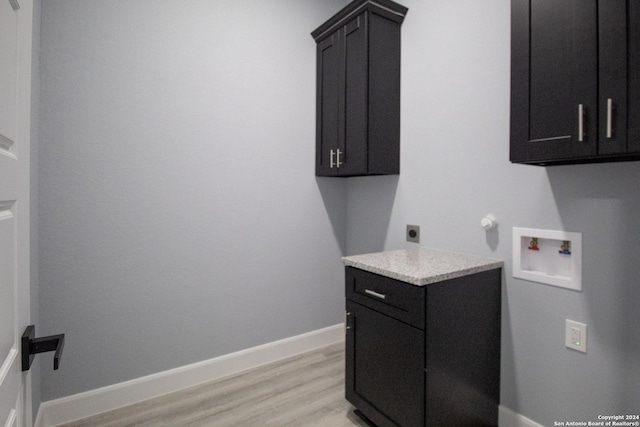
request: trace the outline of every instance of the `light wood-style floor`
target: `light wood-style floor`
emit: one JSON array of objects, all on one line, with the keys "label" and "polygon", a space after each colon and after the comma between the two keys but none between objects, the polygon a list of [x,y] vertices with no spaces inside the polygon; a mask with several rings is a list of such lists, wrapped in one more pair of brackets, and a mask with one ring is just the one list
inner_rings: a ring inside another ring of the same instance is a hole
[{"label": "light wood-style floor", "polygon": [[165,426],[176,427],[227,426],[231,427],[254,426],[295,426],[340,427],[367,426],[353,412],[353,408],[344,398],[344,343],[338,343],[267,365],[184,390],[64,425],[64,427],[92,427]]}]

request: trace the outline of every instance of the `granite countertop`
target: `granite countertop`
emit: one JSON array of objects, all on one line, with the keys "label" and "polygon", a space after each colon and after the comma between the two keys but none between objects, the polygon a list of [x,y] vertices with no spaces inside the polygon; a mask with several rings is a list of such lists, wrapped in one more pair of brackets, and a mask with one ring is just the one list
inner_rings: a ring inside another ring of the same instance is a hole
[{"label": "granite countertop", "polygon": [[409,283],[415,285],[422,286],[484,271],[503,267],[503,261],[440,250],[422,248],[418,249],[398,250],[343,257],[344,265],[353,267]]}]

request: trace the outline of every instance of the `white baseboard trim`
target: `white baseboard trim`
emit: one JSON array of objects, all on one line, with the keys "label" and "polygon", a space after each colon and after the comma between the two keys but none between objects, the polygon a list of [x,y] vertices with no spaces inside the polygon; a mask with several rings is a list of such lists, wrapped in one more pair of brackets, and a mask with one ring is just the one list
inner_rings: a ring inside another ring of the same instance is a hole
[{"label": "white baseboard trim", "polygon": [[305,352],[344,340],[344,324],[332,326],[211,359],[132,380],[69,396],[41,403],[34,427],[51,427],[94,415],[183,389]]},{"label": "white baseboard trim", "polygon": [[517,413],[510,409],[500,404],[499,409],[499,427],[545,427],[542,425],[537,423],[522,415]]}]

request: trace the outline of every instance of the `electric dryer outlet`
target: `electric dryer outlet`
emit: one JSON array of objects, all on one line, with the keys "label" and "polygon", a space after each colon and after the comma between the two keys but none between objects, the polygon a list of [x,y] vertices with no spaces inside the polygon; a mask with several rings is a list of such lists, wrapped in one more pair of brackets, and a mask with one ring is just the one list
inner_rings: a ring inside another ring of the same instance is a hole
[{"label": "electric dryer outlet", "polygon": [[407,242],[420,243],[420,226],[416,225],[407,225],[406,230],[406,238]]}]

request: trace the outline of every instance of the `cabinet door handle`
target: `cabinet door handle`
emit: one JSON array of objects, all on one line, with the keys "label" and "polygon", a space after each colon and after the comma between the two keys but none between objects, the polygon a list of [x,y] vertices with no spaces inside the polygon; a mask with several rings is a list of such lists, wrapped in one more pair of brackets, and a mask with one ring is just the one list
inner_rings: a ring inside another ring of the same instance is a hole
[{"label": "cabinet door handle", "polygon": [[608,98],[607,101],[607,112],[606,133],[606,138],[611,140],[612,136],[612,123],[613,103],[612,98]]},{"label": "cabinet door handle", "polygon": [[345,335],[347,332],[347,330],[351,329],[351,326],[348,325],[349,321],[349,317],[351,314],[351,312],[346,311],[345,314]]},{"label": "cabinet door handle", "polygon": [[578,107],[579,120],[578,121],[578,141],[583,143],[584,139],[584,119],[585,109],[583,105],[584,104],[579,104]]},{"label": "cabinet door handle", "polygon": [[386,297],[386,295],[373,291],[374,290],[365,289],[365,293],[380,299],[385,299]]},{"label": "cabinet door handle", "polygon": [[330,150],[330,168],[334,168],[334,149]]},{"label": "cabinet door handle", "polygon": [[336,159],[337,158],[336,164],[337,168],[340,168],[341,164],[342,164],[340,160],[340,156],[341,152],[338,148],[337,151]]}]

